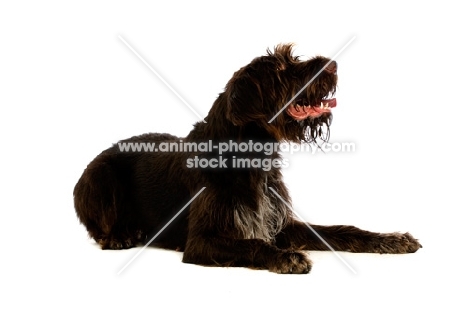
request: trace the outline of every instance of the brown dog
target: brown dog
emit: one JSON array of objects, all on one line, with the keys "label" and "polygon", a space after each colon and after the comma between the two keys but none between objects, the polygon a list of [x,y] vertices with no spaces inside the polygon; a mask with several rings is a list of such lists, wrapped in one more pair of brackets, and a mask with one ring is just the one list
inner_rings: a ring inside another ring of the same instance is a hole
[{"label": "brown dog", "polygon": [[[323,57],[316,57],[304,62],[292,55],[292,45],[280,45],[266,55],[255,59],[248,65],[237,71],[214,103],[204,122],[198,122],[186,138],[180,138],[167,134],[146,134],[121,141],[95,158],[88,166],[74,189],[75,208],[78,217],[93,238],[105,249],[120,249],[134,247],[157,234],[153,244],[165,248],[184,251],[183,262],[212,266],[241,266],[268,270],[279,273],[308,273],[312,266],[304,250],[328,250],[379,253],[407,253],[416,251],[422,246],[411,235],[398,233],[384,234],[364,231],[352,226],[323,226],[311,225],[295,220],[290,207],[290,198],[281,176],[282,159],[276,150],[271,151],[265,147],[281,142],[314,143],[327,140],[332,116],[330,109],[336,106],[336,100],[331,97],[335,92],[337,80],[337,63]],[[162,151],[168,145],[180,148],[172,152]],[[292,98],[291,104],[282,110]]]}]

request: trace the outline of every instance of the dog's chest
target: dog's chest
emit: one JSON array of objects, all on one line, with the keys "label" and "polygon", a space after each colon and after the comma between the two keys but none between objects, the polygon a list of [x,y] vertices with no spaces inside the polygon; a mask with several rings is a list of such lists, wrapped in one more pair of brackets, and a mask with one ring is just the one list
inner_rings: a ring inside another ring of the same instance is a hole
[{"label": "dog's chest", "polygon": [[261,239],[265,241],[273,241],[275,237],[283,227],[286,221],[287,213],[284,204],[274,204],[266,192],[262,190],[258,196],[256,210],[251,207],[240,204],[235,207],[234,216],[235,225],[239,230],[243,239]]}]

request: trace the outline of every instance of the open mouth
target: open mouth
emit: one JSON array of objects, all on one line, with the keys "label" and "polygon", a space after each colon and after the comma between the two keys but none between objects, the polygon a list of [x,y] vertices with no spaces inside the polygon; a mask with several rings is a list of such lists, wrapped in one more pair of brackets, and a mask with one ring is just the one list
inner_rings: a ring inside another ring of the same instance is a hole
[{"label": "open mouth", "polygon": [[326,113],[331,113],[331,108],[335,108],[337,104],[335,98],[331,98],[329,99],[322,99],[319,104],[311,105],[300,105],[296,103],[291,103],[287,109],[287,113],[296,120],[300,121],[308,118],[316,118]]}]

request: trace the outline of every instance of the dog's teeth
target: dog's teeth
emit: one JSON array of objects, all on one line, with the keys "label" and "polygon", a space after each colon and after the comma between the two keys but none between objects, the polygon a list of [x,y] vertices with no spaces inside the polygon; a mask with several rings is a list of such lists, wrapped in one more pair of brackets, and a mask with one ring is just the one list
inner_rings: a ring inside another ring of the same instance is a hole
[{"label": "dog's teeth", "polygon": [[324,107],[323,102],[321,102],[321,104],[320,108],[323,109]]},{"label": "dog's teeth", "polygon": [[326,109],[329,109],[329,103],[327,102],[325,106]]}]

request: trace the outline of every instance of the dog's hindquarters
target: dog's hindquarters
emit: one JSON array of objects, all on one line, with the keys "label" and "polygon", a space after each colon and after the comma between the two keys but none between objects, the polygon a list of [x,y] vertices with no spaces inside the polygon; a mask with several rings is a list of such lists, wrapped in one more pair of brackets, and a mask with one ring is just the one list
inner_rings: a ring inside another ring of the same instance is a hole
[{"label": "dog's hindquarters", "polygon": [[74,202],[76,213],[80,221],[86,228],[89,234],[94,240],[100,244],[103,249],[116,249],[129,248],[135,246],[142,237],[142,232],[137,229],[137,223],[133,223],[134,216],[127,216],[129,212],[129,208],[128,204],[131,193],[131,189],[128,184],[124,184],[126,179],[124,170],[121,162],[119,167],[115,167],[112,161],[112,155],[105,151],[90,163],[79,180],[74,189]]},{"label": "dog's hindquarters", "polygon": [[182,179],[186,171],[182,169],[186,154],[180,153],[121,150],[120,145],[126,143],[127,145],[150,144],[157,147],[162,142],[178,142],[180,138],[167,134],[143,134],[120,142],[98,155],[86,168],[74,189],[74,201],[76,213],[80,221],[86,228],[90,236],[104,249],[124,249],[133,247],[158,233],[154,244],[163,248],[184,250],[187,233],[187,217],[188,209],[174,219],[168,227],[162,229],[190,199],[190,193],[184,184]]}]

